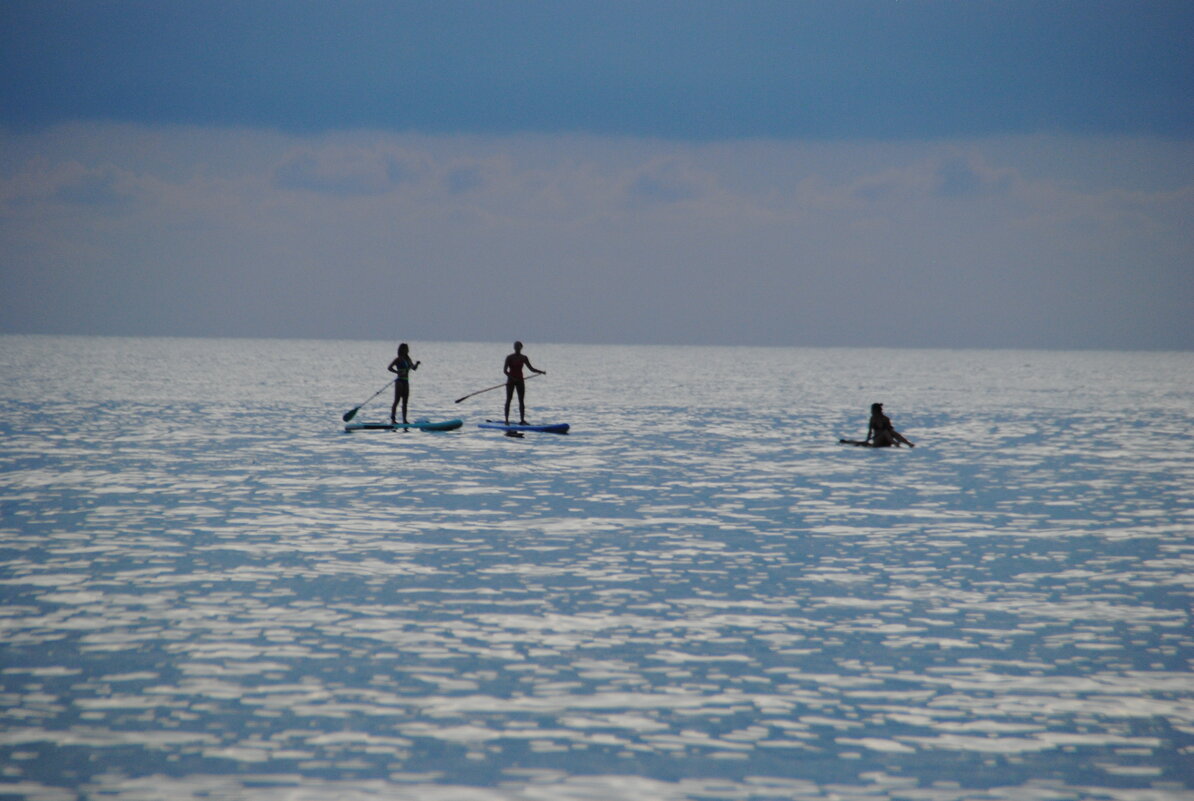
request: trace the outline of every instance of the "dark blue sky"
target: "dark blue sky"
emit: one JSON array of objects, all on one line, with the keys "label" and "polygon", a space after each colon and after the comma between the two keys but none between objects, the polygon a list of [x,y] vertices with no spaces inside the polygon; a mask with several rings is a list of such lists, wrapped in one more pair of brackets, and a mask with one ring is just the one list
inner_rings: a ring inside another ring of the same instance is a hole
[{"label": "dark blue sky", "polygon": [[926,138],[1057,131],[1190,137],[1194,128],[1194,2],[1016,0],[711,2],[700,0],[633,2],[291,2],[217,1],[32,2],[8,0],[0,6],[0,124],[20,128],[84,119],[258,127],[301,133],[363,128],[436,133],[576,132],[699,140],[751,137],[802,138]]}]

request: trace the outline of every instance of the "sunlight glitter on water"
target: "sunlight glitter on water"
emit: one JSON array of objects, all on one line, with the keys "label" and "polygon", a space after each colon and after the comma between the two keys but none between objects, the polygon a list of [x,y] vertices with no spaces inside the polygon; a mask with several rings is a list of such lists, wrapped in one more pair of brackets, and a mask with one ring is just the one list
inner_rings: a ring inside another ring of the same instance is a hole
[{"label": "sunlight glitter on water", "polygon": [[[0,450],[3,754],[0,794],[29,798],[728,798],[1190,798],[1194,743],[1194,639],[1189,621],[1194,458],[1171,443],[1190,429],[1194,358],[1187,354],[1001,353],[545,346],[527,350],[550,375],[527,387],[533,419],[571,421],[573,433],[513,440],[472,425],[501,413],[499,392],[456,406],[451,399],[490,383],[506,350],[495,344],[425,343],[411,401],[422,417],[467,416],[458,431],[343,434],[340,415],[384,382],[389,343],[318,343],[0,337],[4,447]],[[916,450],[842,448],[836,438],[862,436],[869,402],[881,399]],[[587,373],[591,364],[616,365],[619,380]],[[389,410],[381,397],[359,417],[380,420]],[[57,377],[85,371],[93,381],[63,387]]]}]

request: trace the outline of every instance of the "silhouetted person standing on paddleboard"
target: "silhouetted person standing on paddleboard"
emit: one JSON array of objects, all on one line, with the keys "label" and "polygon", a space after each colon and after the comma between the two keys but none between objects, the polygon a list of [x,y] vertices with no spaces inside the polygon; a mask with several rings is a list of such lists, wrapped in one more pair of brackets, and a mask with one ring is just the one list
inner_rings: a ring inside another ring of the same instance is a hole
[{"label": "silhouetted person standing on paddleboard", "polygon": [[525,383],[523,367],[537,374],[546,374],[546,371],[534,368],[527,357],[522,354],[523,343],[517,340],[513,346],[515,351],[506,357],[503,370],[507,378],[505,406],[505,423],[509,426],[510,406],[513,395],[516,391],[518,396],[520,424],[526,425],[525,414]]},{"label": "silhouetted person standing on paddleboard", "polygon": [[883,412],[883,404],[874,402],[871,406],[871,413],[866,440],[872,447],[886,447],[897,446],[902,443],[912,447],[916,446],[893,428],[891,421]]},{"label": "silhouetted person standing on paddleboard", "polygon": [[409,372],[417,369],[421,361],[412,362],[409,353],[409,347],[407,343],[403,343],[398,347],[397,356],[388,366],[388,371],[395,373],[397,377],[394,382],[395,393],[391,411],[391,423],[396,424],[397,409],[400,402],[402,407],[402,422],[407,424],[407,409],[409,394]]}]

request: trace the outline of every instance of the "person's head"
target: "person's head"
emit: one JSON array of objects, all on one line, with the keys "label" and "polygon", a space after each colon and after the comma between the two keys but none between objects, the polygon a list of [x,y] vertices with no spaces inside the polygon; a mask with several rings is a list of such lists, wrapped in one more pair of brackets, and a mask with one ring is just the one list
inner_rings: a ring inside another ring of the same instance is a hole
[{"label": "person's head", "polygon": [[407,356],[409,353],[409,345],[406,343],[401,343],[398,348],[398,356]]},{"label": "person's head", "polygon": [[873,403],[871,406],[871,414],[881,414],[883,410],[883,403]]},{"label": "person's head", "polygon": [[513,345],[514,349],[516,353],[521,352],[524,344],[520,341],[515,341]]}]

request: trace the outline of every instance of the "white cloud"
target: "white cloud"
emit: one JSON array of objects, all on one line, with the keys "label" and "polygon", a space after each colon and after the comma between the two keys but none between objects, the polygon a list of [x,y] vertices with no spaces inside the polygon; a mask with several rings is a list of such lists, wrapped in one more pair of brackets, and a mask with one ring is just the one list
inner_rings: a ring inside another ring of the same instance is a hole
[{"label": "white cloud", "polygon": [[283,190],[300,190],[332,195],[357,196],[379,195],[392,191],[403,183],[418,181],[425,167],[417,157],[405,157],[401,154],[332,146],[316,150],[305,148],[286,155],[273,172],[273,186]]},{"label": "white cloud", "polygon": [[52,164],[42,160],[35,160],[19,173],[3,183],[0,189],[0,199],[9,207],[34,205],[46,203],[73,206],[91,206],[100,207],[126,203],[134,198],[140,191],[136,175],[107,164],[85,166],[75,161],[66,161]]},{"label": "white cloud", "polygon": [[[1005,139],[961,142],[817,144],[768,141],[700,144],[589,137],[434,137],[352,132],[305,138],[242,130],[74,125],[0,140],[0,244],[6,254],[0,310],[5,330],[30,330],[38,319],[68,321],[72,331],[310,336],[389,336],[396,308],[415,338],[507,338],[512,321],[529,337],[573,341],[709,341],[783,344],[1104,345],[1194,344],[1190,326],[1192,243],[1186,226],[1194,211],[1194,146],[1138,140]],[[104,304],[71,296],[106,287]],[[1110,327],[1101,324],[1119,308],[1127,318]]]}]

